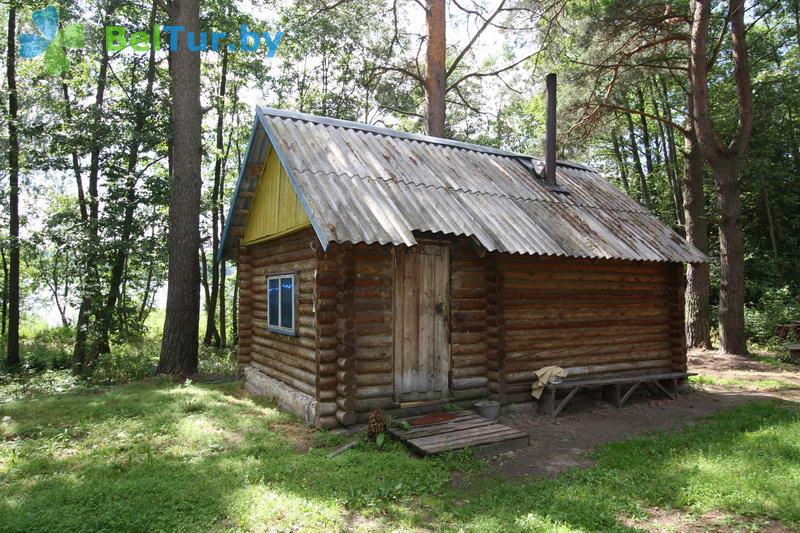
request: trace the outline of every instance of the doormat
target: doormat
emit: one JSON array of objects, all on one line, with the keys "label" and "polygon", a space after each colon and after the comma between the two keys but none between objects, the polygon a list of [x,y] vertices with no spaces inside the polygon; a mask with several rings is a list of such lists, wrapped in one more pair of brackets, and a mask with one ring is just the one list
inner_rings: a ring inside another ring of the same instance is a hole
[{"label": "doormat", "polygon": [[450,413],[441,412],[432,414],[418,418],[410,422],[412,426],[422,426],[429,425],[437,423],[444,422],[457,418],[457,415]]}]

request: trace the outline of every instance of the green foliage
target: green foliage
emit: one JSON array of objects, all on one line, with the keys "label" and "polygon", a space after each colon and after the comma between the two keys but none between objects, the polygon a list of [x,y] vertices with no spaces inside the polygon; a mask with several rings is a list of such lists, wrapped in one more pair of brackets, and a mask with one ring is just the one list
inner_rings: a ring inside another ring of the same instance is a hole
[{"label": "green foliage", "polygon": [[71,327],[58,327],[37,329],[24,338],[21,344],[23,367],[31,371],[55,370],[69,368],[71,363],[74,332]]},{"label": "green foliage", "polygon": [[748,305],[745,309],[745,321],[747,334],[752,341],[764,344],[768,343],[773,337],[775,327],[780,324],[787,324],[793,321],[800,320],[800,306],[789,287],[769,288],[764,291],[760,301],[753,305]]},{"label": "green foliage", "polygon": [[90,377],[92,381],[103,383],[117,383],[137,380],[153,376],[158,362],[160,350],[160,342],[153,339],[146,339],[139,342],[117,345],[113,345],[110,353],[101,355],[96,362]]}]

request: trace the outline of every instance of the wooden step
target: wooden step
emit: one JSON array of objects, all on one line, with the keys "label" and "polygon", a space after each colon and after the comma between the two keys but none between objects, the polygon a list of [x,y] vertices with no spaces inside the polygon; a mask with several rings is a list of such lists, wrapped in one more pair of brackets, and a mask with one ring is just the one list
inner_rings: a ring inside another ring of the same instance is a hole
[{"label": "wooden step", "polygon": [[[479,416],[469,411],[459,411],[454,419],[413,427],[408,430],[394,427],[388,430],[391,435],[404,443],[416,453],[423,456],[471,448],[477,457],[487,457],[529,446],[529,435],[513,428]],[[405,419],[410,422],[416,417]]]}]

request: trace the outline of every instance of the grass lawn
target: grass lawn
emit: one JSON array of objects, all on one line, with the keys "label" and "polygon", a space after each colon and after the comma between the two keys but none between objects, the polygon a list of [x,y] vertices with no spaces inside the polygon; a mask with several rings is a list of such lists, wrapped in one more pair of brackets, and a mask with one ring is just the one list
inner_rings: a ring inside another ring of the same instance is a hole
[{"label": "grass lawn", "polygon": [[716,385],[746,389],[761,390],[775,390],[792,389],[797,388],[796,384],[785,380],[775,379],[769,379],[751,380],[732,378],[719,378],[700,374],[700,375],[690,376],[688,379],[690,383],[701,385],[705,384],[710,385]]},{"label": "grass lawn", "polygon": [[[492,477],[483,464],[463,454],[436,459],[417,459],[393,442],[380,449],[368,443],[328,460],[329,449],[343,441],[332,433],[311,431],[267,404],[241,397],[234,385],[179,385],[152,381],[85,393],[54,393],[0,403],[0,531],[158,530],[162,531],[245,530],[433,529],[483,531],[624,530],[631,520],[647,519],[649,511],[676,509],[696,516],[713,510],[750,519],[776,519],[791,527],[800,527],[800,414],[793,405],[774,403],[749,404],[686,429],[683,433],[655,435],[604,446],[596,454],[596,467],[570,471],[554,479],[513,482]],[[453,471],[461,472],[457,486],[451,482]]]}]

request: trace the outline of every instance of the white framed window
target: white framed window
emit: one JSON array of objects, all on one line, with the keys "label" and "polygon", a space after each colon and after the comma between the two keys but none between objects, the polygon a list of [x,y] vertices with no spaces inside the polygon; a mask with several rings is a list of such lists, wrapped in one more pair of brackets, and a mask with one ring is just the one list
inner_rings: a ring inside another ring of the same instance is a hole
[{"label": "white framed window", "polygon": [[282,274],[267,276],[267,322],[269,331],[291,335],[295,335],[295,289],[296,283],[294,274]]}]

